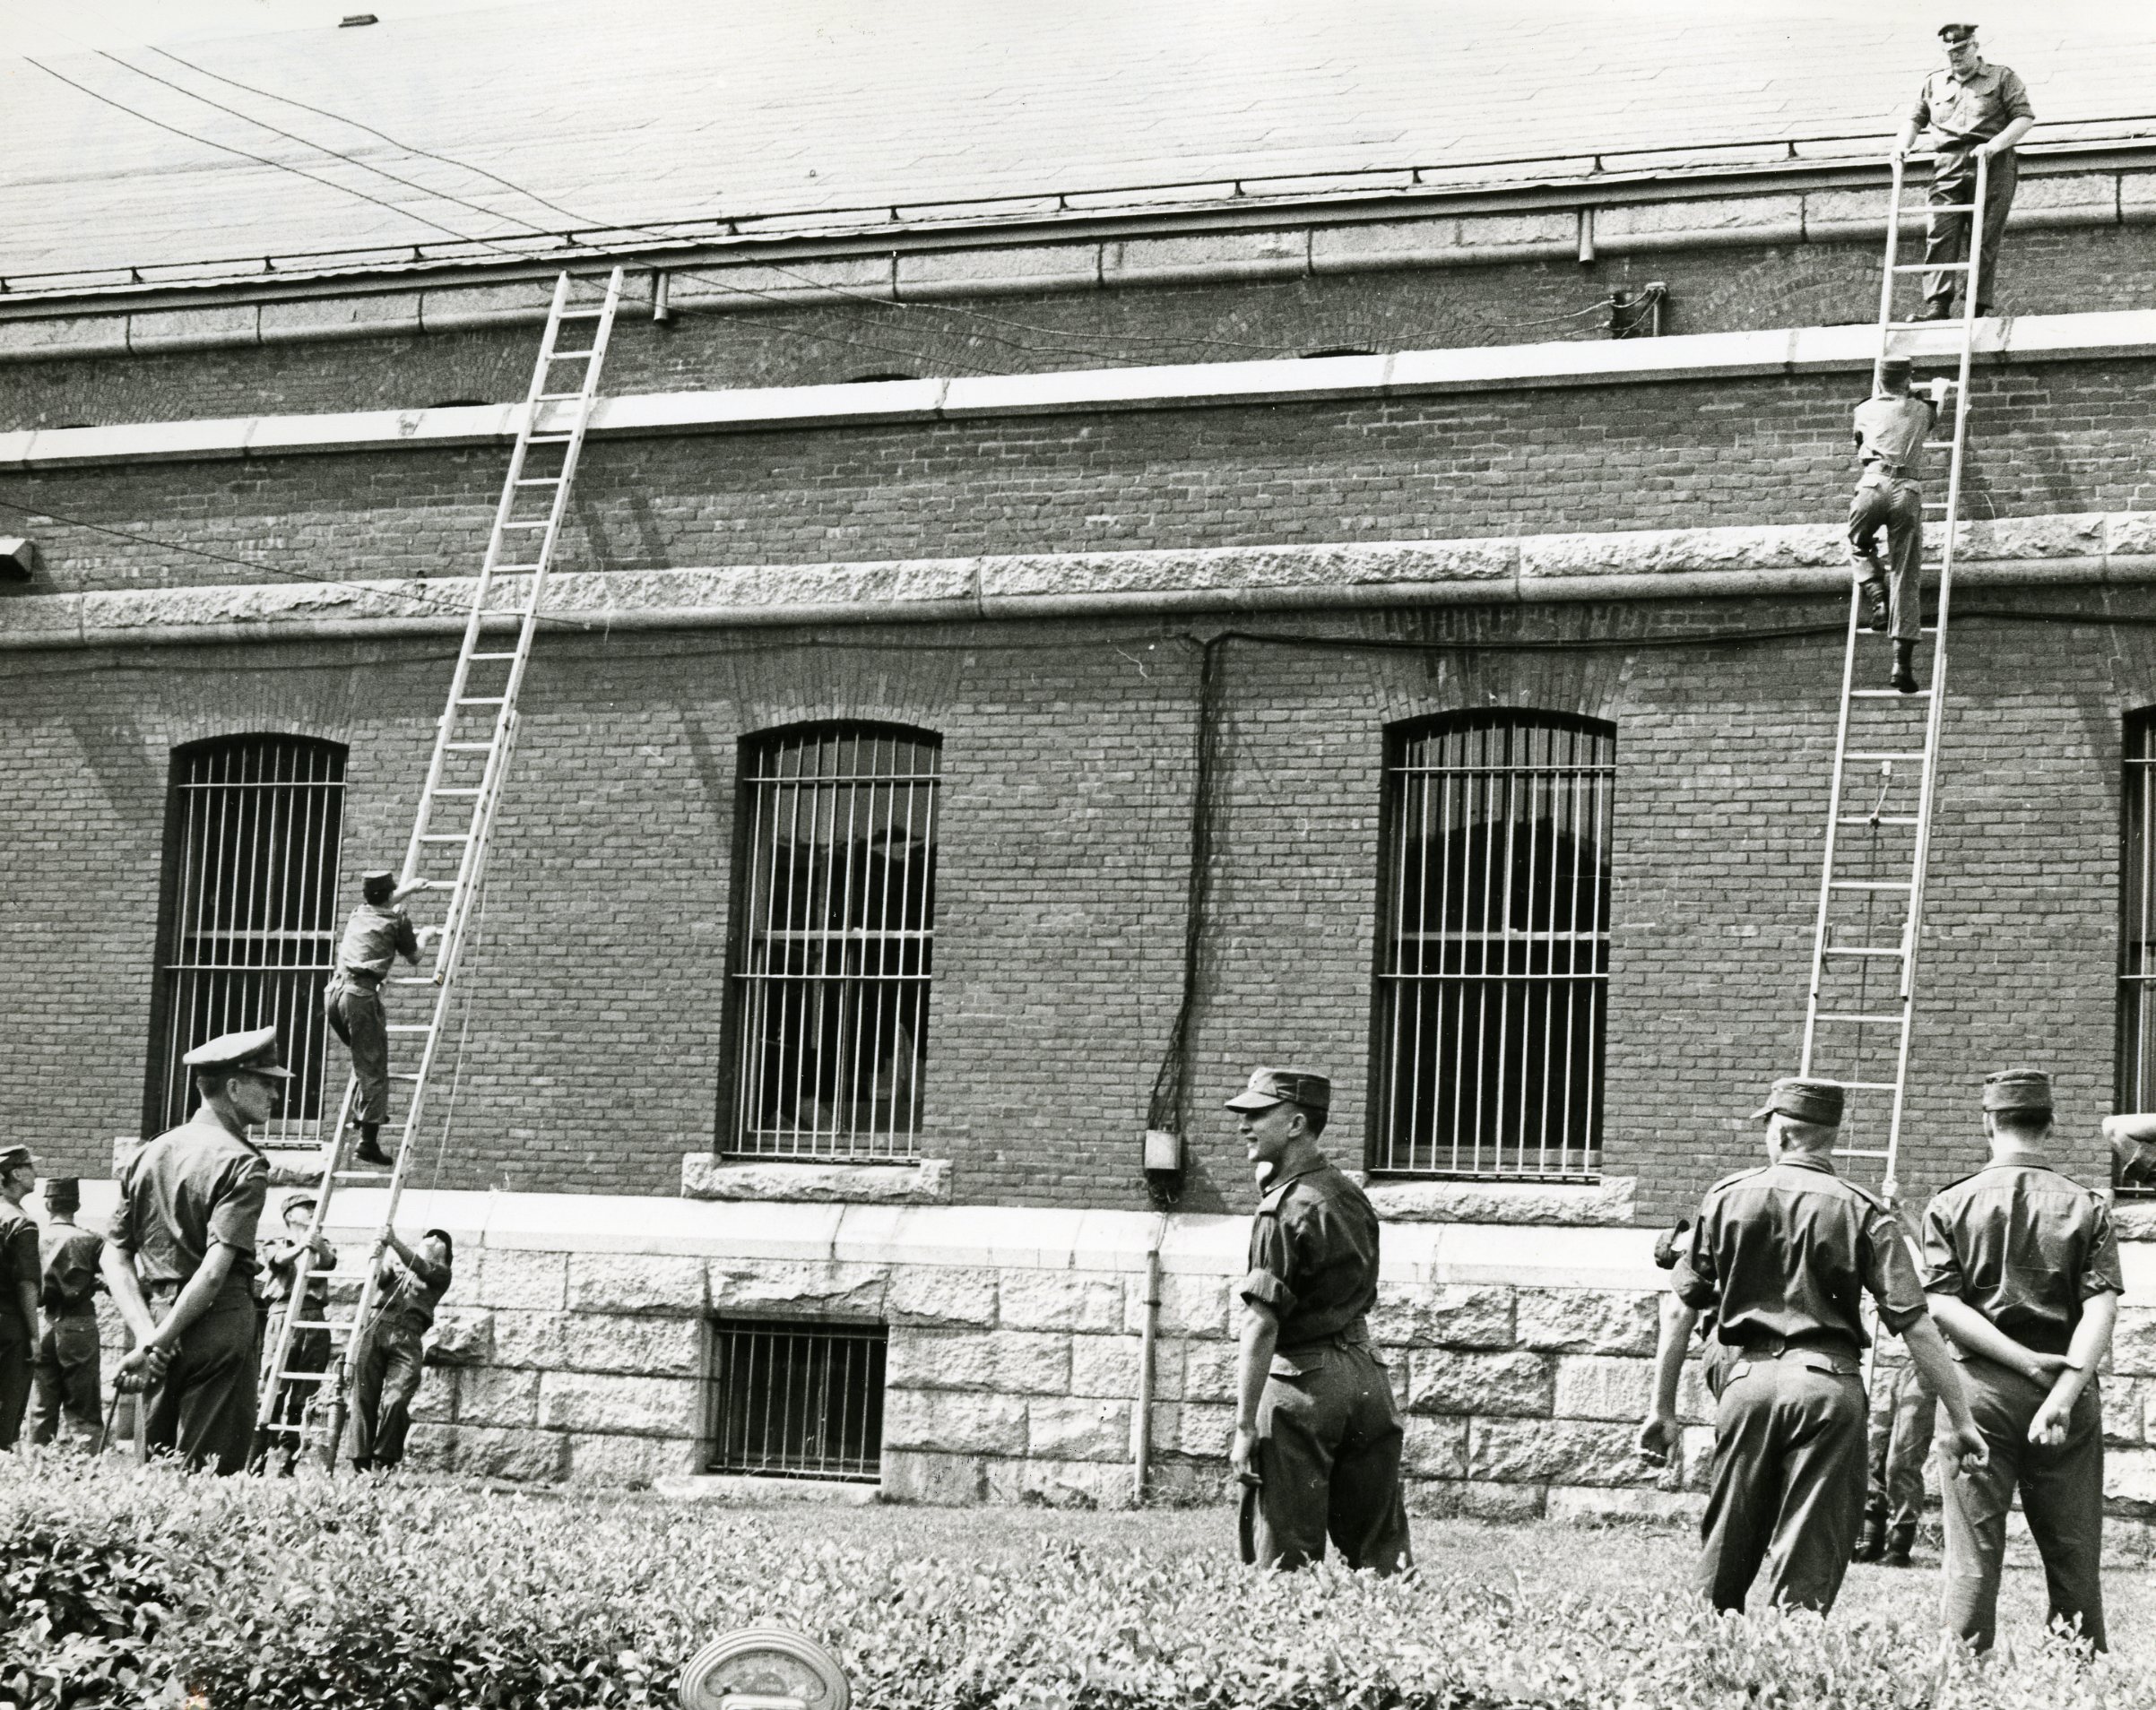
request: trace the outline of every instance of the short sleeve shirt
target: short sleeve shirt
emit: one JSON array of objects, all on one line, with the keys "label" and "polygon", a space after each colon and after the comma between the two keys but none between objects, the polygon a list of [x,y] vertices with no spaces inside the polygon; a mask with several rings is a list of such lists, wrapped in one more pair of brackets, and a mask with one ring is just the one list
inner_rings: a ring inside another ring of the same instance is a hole
[{"label": "short sleeve shirt", "polygon": [[1928,126],[1950,145],[1979,143],[1999,134],[2013,119],[2035,117],[2023,81],[2009,67],[1982,62],[1968,80],[1958,79],[1950,69],[1941,68],[1927,76],[1909,115],[1919,127]]},{"label": "short sleeve shirt", "polygon": [[1928,402],[1909,396],[1875,396],[1856,406],[1852,423],[1858,444],[1858,454],[1867,472],[1913,479],[1921,473],[1923,445],[1932,428],[1936,413]]},{"label": "short sleeve shirt", "polygon": [[2124,1292],[2120,1257],[2109,1208],[2100,1197],[2056,1170],[2031,1163],[1996,1163],[1944,1189],[1927,1206],[1923,1231],[1923,1282],[1928,1291],[1956,1295],[2019,1344],[2039,1353],[2066,1353],[2085,1301],[2102,1292]]},{"label": "short sleeve shirt", "polygon": [[1239,1286],[1240,1299],[1268,1307],[1279,1317],[1277,1348],[1286,1352],[1345,1334],[1354,1340],[1364,1334],[1364,1318],[1376,1300],[1380,1236],[1379,1219],[1363,1190],[1329,1162],[1322,1162],[1271,1187],[1261,1199],[1251,1231],[1248,1272]]},{"label": "short sleeve shirt", "polygon": [[42,1239],[42,1274],[41,1300],[47,1311],[57,1317],[95,1318],[94,1294],[99,1283],[102,1240],[96,1233],[68,1223],[48,1225]]},{"label": "short sleeve shirt", "polygon": [[421,1334],[433,1324],[438,1305],[452,1282],[452,1266],[431,1263],[423,1253],[414,1252],[414,1263],[408,1266],[393,1253],[384,1255],[381,1282],[385,1295],[380,1317],[382,1324]]},{"label": "short sleeve shirt", "polygon": [[1688,1307],[1717,1311],[1719,1340],[1741,1347],[1772,1340],[1863,1348],[1868,1342],[1860,1317],[1861,1294],[1872,1293],[1885,1327],[1898,1334],[1927,1313],[1924,1293],[1899,1227],[1883,1203],[1838,1176],[1825,1161],[1787,1159],[1719,1182],[1704,1197],[1688,1247],[1676,1265],[1672,1287]]},{"label": "short sleeve shirt", "polygon": [[17,1285],[27,1285],[35,1292],[41,1284],[41,1263],[38,1226],[30,1216],[4,1200],[0,1200],[0,1340],[13,1343],[35,1334],[35,1326],[23,1324]]},{"label": "short sleeve shirt", "polygon": [[415,931],[407,914],[401,909],[382,909],[363,902],[351,915],[338,951],[338,972],[368,973],[378,979],[387,974],[400,954],[406,961],[416,963],[419,952]]},{"label": "short sleeve shirt", "polygon": [[143,1284],[185,1283],[195,1273],[214,1244],[231,1246],[238,1256],[225,1285],[225,1296],[248,1297],[255,1271],[257,1226],[264,1207],[270,1171],[261,1153],[199,1111],[195,1118],[144,1144],[122,1171],[119,1203],[110,1222],[108,1239],[114,1249],[130,1259]]},{"label": "short sleeve shirt", "polygon": [[[289,1300],[297,1273],[299,1245],[279,1242],[272,1256],[264,1256],[257,1281],[258,1297],[265,1302],[280,1305]],[[328,1284],[325,1274],[337,1267],[337,1252],[326,1240],[317,1239],[314,1244],[306,1298],[312,1307],[326,1303]]]}]

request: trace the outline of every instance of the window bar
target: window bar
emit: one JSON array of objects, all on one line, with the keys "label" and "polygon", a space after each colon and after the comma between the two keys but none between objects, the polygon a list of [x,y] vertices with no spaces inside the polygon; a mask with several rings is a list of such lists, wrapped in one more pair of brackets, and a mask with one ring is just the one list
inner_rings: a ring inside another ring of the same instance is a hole
[{"label": "window bar", "polygon": [[[291,1033],[289,1024],[290,980],[278,971],[286,951],[283,939],[270,935],[281,931],[284,893],[295,851],[290,847],[290,813],[295,804],[288,789],[269,789],[261,799],[268,823],[263,848],[264,864],[259,883],[259,937],[251,955],[262,971],[253,977],[259,982],[262,1023],[276,1026],[280,1049],[289,1051]],[[290,1139],[293,1125],[293,1084],[289,1080],[279,1086],[277,1106],[266,1128],[271,1136]],[[284,773],[290,756],[272,754],[273,774]]]},{"label": "window bar", "polygon": [[[1476,804],[1472,774],[1440,774],[1447,799],[1443,825],[1445,876],[1436,919],[1441,960],[1439,975],[1432,989],[1440,1005],[1439,1025],[1450,1022],[1451,1047],[1433,1061],[1430,1074],[1433,1089],[1432,1167],[1457,1170],[1467,1076],[1462,1068],[1466,1054],[1468,946],[1464,929],[1468,927]],[[1440,756],[1449,756],[1456,746],[1464,751],[1468,738],[1462,732],[1457,744],[1448,736],[1435,749]],[[1437,1119],[1440,1099],[1449,1101],[1450,1109],[1441,1127]],[[1452,899],[1455,882],[1459,894],[1457,911]],[[1440,1163],[1441,1140],[1447,1154]]]}]

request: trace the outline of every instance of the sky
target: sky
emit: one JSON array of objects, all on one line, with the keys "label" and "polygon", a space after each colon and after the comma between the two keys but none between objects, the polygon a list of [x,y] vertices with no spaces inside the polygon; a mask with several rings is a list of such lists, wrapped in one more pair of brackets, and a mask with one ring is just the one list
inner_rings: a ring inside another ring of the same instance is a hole
[{"label": "sky", "polygon": [[370,13],[385,22],[499,7],[506,0],[0,0],[0,55],[62,54],[81,49],[205,39],[288,30],[334,28],[344,16]]}]

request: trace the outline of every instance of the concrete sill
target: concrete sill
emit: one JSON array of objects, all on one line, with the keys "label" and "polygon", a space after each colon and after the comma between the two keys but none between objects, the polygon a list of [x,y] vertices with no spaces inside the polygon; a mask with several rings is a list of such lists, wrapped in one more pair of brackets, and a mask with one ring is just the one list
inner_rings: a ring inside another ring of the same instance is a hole
[{"label": "concrete sill", "polygon": [[688,1199],[822,1204],[943,1205],[950,1201],[950,1167],[948,1159],[884,1164],[840,1164],[721,1158],[706,1152],[692,1152],[683,1155],[680,1193]]},{"label": "concrete sill", "polygon": [[755,1506],[784,1502],[810,1502],[837,1506],[869,1506],[879,1500],[882,1488],[877,1483],[712,1474],[668,1475],[654,1481],[655,1493],[676,1499],[736,1506]]},{"label": "concrete sill", "polygon": [[1367,1192],[1380,1216],[1390,1222],[1562,1226],[1623,1226],[1632,1222],[1636,1178],[1615,1177],[1592,1183],[1550,1183],[1376,1179],[1368,1184]]}]

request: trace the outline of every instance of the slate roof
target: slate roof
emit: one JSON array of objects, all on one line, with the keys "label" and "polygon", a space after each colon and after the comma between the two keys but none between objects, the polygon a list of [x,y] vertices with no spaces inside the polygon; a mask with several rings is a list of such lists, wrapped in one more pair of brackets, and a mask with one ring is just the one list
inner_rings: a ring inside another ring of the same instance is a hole
[{"label": "slate roof", "polygon": [[[0,61],[9,157],[0,195],[0,276],[36,290],[29,275],[519,235],[576,226],[769,216],[812,229],[854,229],[888,220],[890,208],[1002,199],[1013,212],[1098,191],[1104,207],[1231,193],[1234,180],[1455,168],[1467,178],[1502,160],[1886,132],[1937,55],[1931,32],[1946,12],[1894,0],[545,0],[352,29],[289,31],[186,43],[171,59],[151,47],[44,58],[73,88],[23,60]],[[2028,79],[2046,134],[2156,108],[2156,5],[2049,0],[1987,24],[1986,48]],[[1197,181],[1211,189],[1166,194],[1131,187]]]}]

